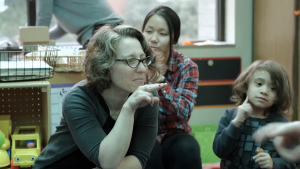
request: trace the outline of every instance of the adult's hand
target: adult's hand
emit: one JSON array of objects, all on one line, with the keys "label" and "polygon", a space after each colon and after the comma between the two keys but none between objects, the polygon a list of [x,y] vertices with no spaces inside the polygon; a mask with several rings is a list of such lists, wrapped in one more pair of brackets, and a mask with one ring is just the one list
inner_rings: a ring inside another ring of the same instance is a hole
[{"label": "adult's hand", "polygon": [[166,87],[167,84],[165,83],[158,83],[156,84],[148,84],[141,86],[139,86],[135,92],[131,95],[125,103],[124,106],[127,106],[134,111],[140,107],[142,107],[148,104],[150,104],[153,106],[154,104],[159,102],[159,98],[158,97],[154,97],[152,94],[153,91],[158,90],[162,88]]},{"label": "adult's hand", "polygon": [[265,126],[261,128],[257,131],[254,133],[253,138],[258,142],[260,142],[266,139],[270,138],[274,138],[274,145],[278,153],[284,158],[290,161],[295,162],[299,162],[300,160],[300,121],[295,121],[297,122],[279,123],[272,123]]}]

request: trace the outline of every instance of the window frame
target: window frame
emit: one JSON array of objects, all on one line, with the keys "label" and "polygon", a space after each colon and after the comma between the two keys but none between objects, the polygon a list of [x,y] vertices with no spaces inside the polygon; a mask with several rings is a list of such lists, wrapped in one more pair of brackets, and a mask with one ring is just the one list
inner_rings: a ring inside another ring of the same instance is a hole
[{"label": "window frame", "polygon": [[[216,41],[225,42],[226,40],[226,33],[225,35],[226,29],[226,25],[225,21],[226,15],[226,0],[215,0],[216,2],[216,25],[215,29],[216,33]],[[27,0],[27,6],[28,22],[28,26],[35,26],[36,24],[36,0]],[[205,40],[201,39],[197,41],[192,41],[195,42],[202,42],[207,40]]]},{"label": "window frame", "polygon": [[226,0],[216,0],[216,7],[217,11],[216,9],[217,15],[216,14],[217,20],[216,27],[216,40],[219,41],[225,41],[225,32],[226,32],[225,28],[226,24],[225,22],[226,10],[225,12],[226,8]]},{"label": "window frame", "polygon": [[27,0],[27,14],[28,22],[28,26],[35,26],[36,24],[36,0]]}]

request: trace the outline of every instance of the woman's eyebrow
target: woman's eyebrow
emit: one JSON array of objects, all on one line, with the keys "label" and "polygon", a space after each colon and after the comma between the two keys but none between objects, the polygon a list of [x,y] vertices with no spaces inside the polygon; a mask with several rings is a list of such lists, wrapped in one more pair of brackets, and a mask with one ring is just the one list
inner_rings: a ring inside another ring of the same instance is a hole
[{"label": "woman's eyebrow", "polygon": [[153,26],[147,25],[146,28],[150,28],[153,29]]},{"label": "woman's eyebrow", "polygon": [[136,55],[132,54],[124,55],[124,58],[133,58],[146,57],[146,54],[142,53],[144,54]]},{"label": "woman's eyebrow", "polygon": [[[156,29],[160,31],[164,31],[168,32],[168,29],[162,28],[161,28]],[[151,29],[154,29],[154,27],[149,25],[147,27]]]}]

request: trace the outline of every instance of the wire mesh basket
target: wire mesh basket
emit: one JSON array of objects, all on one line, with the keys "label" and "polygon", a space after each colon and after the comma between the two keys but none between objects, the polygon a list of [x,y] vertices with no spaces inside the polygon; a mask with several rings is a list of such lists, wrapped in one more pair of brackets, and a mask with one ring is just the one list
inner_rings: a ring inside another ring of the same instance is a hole
[{"label": "wire mesh basket", "polygon": [[85,53],[86,53],[85,50],[79,50],[76,52],[71,54],[66,52],[59,52],[56,64],[56,67],[55,72],[82,72],[84,68],[83,64]]},{"label": "wire mesh basket", "polygon": [[5,81],[19,81],[39,79],[48,79],[53,77],[56,65],[58,49],[52,48],[54,47],[45,46],[41,48],[38,46],[24,46],[23,48],[15,47],[10,47],[0,48],[0,81],[4,82]]},{"label": "wire mesh basket", "polygon": [[[82,72],[83,70],[83,62],[85,54],[85,50],[80,49],[79,47],[73,46],[53,46],[53,48],[58,49],[57,56],[55,71],[56,72]],[[29,56],[26,55],[26,57],[35,57],[40,55],[40,53],[38,52],[34,52]],[[42,47],[39,47],[39,51],[42,50],[43,50]]]}]

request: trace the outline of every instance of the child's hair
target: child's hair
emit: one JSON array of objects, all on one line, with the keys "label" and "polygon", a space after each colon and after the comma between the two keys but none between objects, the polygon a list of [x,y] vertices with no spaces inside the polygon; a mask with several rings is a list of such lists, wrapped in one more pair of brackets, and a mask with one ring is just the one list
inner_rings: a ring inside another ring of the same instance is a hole
[{"label": "child's hair", "polygon": [[237,106],[242,104],[246,98],[246,95],[248,88],[249,83],[255,71],[259,71],[259,70],[268,72],[270,75],[272,82],[277,93],[277,98],[274,104],[267,110],[270,111],[276,111],[281,114],[286,114],[286,115],[290,113],[289,110],[293,103],[293,96],[292,89],[287,71],[286,70],[283,66],[274,61],[268,60],[258,60],[254,62],[251,65],[243,71],[235,81],[233,85],[233,94],[230,99],[232,100],[230,101],[236,102]]}]

